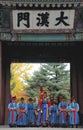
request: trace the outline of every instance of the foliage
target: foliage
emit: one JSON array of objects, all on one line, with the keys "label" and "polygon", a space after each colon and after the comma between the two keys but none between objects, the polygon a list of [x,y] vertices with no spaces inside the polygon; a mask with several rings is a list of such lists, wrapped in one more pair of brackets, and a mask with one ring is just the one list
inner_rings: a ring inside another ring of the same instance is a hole
[{"label": "foliage", "polygon": [[22,63],[12,63],[10,69],[11,78],[10,79],[10,87],[12,95],[13,97],[15,95],[19,98],[27,93],[26,92],[25,89],[24,91],[26,84],[26,79],[30,79],[31,73],[30,75],[30,70],[34,67],[30,64]]},{"label": "foliage", "polygon": [[27,79],[26,83],[27,82],[29,84],[30,88],[25,87],[27,88],[25,88],[26,92],[26,93],[30,94],[27,96],[34,96],[34,97],[39,95],[39,92],[40,86],[43,86],[44,90],[46,89],[50,95],[51,97],[55,98],[60,94],[64,94],[68,100],[69,96],[70,98],[70,91],[69,93],[70,87],[70,71],[66,69],[67,64],[63,63],[51,63],[45,64],[46,63],[42,64],[41,63],[40,70],[34,72],[33,77],[32,75],[31,79]]}]

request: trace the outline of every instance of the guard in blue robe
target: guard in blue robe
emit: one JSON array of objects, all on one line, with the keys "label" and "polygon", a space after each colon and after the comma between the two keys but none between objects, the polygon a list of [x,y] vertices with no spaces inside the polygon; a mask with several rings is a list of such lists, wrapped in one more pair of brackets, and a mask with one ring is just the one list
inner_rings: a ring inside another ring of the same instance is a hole
[{"label": "guard in blue robe", "polygon": [[21,127],[25,127],[27,124],[27,115],[26,104],[24,102],[24,98],[22,96],[21,101],[22,102],[18,104],[18,113],[17,126]]},{"label": "guard in blue robe", "polygon": [[37,126],[41,126],[42,113],[43,112],[42,109],[42,101],[41,99],[38,103],[37,110],[37,114],[38,112],[37,117],[36,124]]},{"label": "guard in blue robe", "polygon": [[8,123],[10,127],[16,127],[17,123],[17,109],[16,96],[15,96],[11,98],[13,99],[12,100],[8,105],[9,114],[8,119]]},{"label": "guard in blue robe", "polygon": [[48,106],[46,102],[43,102],[42,107],[42,119],[41,123],[42,121],[42,126],[46,126],[47,120],[47,108]]},{"label": "guard in blue robe", "polygon": [[75,124],[77,126],[79,123],[79,112],[78,114],[79,110],[79,105],[76,101],[75,97],[72,97],[71,102],[69,106],[70,113],[69,120],[69,124],[72,125],[72,128]]},{"label": "guard in blue robe", "polygon": [[53,101],[51,104],[50,108],[49,109],[49,122],[51,127],[52,125],[52,127],[56,125],[58,122],[57,113],[58,115],[58,110],[57,103]]},{"label": "guard in blue robe", "polygon": [[62,100],[59,104],[58,106],[59,118],[59,123],[62,127],[64,124],[64,126],[68,124],[67,113],[68,115],[68,105],[65,101],[65,97],[63,96]]},{"label": "guard in blue robe", "polygon": [[28,116],[27,120],[28,124],[28,126],[35,126],[36,122],[35,110],[36,108],[35,104],[32,102],[32,97],[31,99],[30,97],[29,102],[27,105]]},{"label": "guard in blue robe", "polygon": [[44,96],[42,102],[42,113],[41,122],[42,126],[47,126],[48,116],[48,103],[47,92],[44,92]]}]

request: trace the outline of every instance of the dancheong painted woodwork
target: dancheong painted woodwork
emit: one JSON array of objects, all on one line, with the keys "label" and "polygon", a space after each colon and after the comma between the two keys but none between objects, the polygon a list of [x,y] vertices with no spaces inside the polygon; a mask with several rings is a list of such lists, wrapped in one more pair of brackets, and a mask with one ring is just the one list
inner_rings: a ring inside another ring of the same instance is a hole
[{"label": "dancheong painted woodwork", "polygon": [[[0,0],[0,38],[1,40],[14,41],[34,41],[34,39],[37,41],[48,41],[52,42],[57,41],[78,41],[83,39],[83,14],[82,16],[83,8],[83,1],[81,0],[44,0],[46,1],[42,0]],[[40,13],[41,10],[41,15]],[[24,23],[23,21],[24,19]],[[46,20],[46,24],[45,22]],[[38,34],[38,38],[37,36]]]}]

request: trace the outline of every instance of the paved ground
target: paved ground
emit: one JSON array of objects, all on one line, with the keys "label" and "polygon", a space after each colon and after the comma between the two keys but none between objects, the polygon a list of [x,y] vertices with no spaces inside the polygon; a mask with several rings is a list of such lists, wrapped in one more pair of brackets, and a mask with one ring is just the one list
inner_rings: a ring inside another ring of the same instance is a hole
[{"label": "paved ground", "polygon": [[73,130],[78,129],[76,130],[81,130],[81,128],[8,128],[4,127],[6,128],[1,127],[0,130],[4,130],[2,129],[6,130],[4,129],[9,130],[9,129],[13,130],[17,130],[15,129],[20,130],[58,130],[56,129],[61,130],[67,129],[65,130]]},{"label": "paved ground", "polygon": [[9,130],[9,129],[13,130],[17,130],[15,129],[19,130],[23,130],[21,129],[26,130],[58,130],[56,129],[61,130],[67,129],[65,130],[76,130],[74,129],[81,130],[83,127],[81,126],[78,127],[80,128],[49,128],[45,127],[47,128],[38,127],[40,128],[36,127],[28,127],[24,128],[26,127],[18,128],[9,128],[9,126],[7,125],[0,125],[0,130],[4,130],[2,129],[6,130],[4,129]]}]

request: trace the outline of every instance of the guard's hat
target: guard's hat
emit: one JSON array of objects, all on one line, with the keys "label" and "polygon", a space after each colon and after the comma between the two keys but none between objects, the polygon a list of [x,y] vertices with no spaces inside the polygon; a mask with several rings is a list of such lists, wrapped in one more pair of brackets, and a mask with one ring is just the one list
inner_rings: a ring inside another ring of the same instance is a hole
[{"label": "guard's hat", "polygon": [[76,100],[75,96],[74,95],[71,99],[71,101]]},{"label": "guard's hat", "polygon": [[12,100],[16,100],[16,96],[14,96],[13,95]]},{"label": "guard's hat", "polygon": [[32,98],[29,98],[29,101],[32,101]]},{"label": "guard's hat", "polygon": [[22,98],[21,96],[21,100],[24,100],[23,96]]}]

